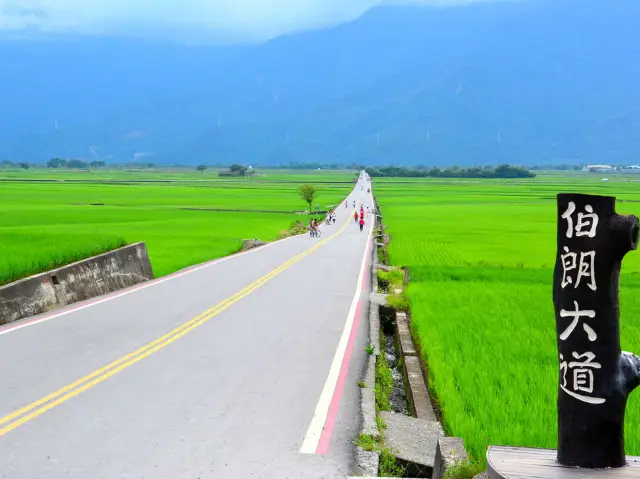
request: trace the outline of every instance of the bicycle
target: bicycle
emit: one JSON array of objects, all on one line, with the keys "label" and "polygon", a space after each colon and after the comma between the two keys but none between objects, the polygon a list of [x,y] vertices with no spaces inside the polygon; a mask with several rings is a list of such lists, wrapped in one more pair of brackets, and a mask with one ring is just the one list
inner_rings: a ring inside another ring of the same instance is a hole
[{"label": "bicycle", "polygon": [[321,236],[321,232],[319,229],[309,228],[309,233],[311,237],[315,237],[319,238]]}]

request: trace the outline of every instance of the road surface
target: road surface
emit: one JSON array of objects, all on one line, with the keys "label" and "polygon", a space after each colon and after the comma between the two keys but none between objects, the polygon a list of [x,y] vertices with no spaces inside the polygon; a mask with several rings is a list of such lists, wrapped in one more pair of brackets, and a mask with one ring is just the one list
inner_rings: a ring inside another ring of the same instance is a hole
[{"label": "road surface", "polygon": [[199,266],[104,297],[0,328],[0,349],[2,353],[0,415],[0,477],[13,479],[216,478],[343,478],[351,473],[354,438],[360,427],[358,382],[365,364],[366,320],[372,216],[361,233],[353,220],[353,201],[372,207],[367,183],[362,180],[348,197],[348,208],[339,206],[336,225],[323,226],[321,239],[297,236]]}]

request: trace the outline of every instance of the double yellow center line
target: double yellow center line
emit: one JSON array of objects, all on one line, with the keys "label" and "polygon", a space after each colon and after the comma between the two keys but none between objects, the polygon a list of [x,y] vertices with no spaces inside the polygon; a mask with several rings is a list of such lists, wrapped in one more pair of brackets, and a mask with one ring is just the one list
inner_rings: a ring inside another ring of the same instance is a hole
[{"label": "double yellow center line", "polygon": [[222,312],[251,293],[270,280],[342,233],[351,221],[347,221],[337,232],[292,258],[283,264],[260,278],[245,288],[217,304],[213,307],[155,340],[64,387],[0,418],[0,436],[4,435],[55,407],[76,396],[165,347]]}]

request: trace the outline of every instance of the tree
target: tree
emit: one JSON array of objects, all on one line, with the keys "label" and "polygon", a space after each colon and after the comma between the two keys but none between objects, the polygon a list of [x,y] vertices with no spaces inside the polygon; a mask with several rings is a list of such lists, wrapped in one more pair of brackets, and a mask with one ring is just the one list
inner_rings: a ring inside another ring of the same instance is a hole
[{"label": "tree", "polygon": [[30,167],[29,163],[25,162],[22,162],[18,163],[19,167],[23,169],[29,169]]},{"label": "tree", "polygon": [[105,161],[92,161],[90,164],[90,165],[92,168],[101,167],[105,166]]},{"label": "tree", "polygon": [[76,159],[72,159],[67,161],[66,166],[69,168],[80,169],[84,169],[88,167],[88,163],[84,161]]},{"label": "tree", "polygon": [[303,184],[298,188],[298,192],[301,198],[308,204],[310,214],[312,211],[312,206],[315,199],[317,195],[317,190],[314,185],[308,184]]},{"label": "tree", "polygon": [[202,173],[207,169],[207,166],[203,164],[199,165],[198,165],[196,169]]},{"label": "tree", "polygon": [[229,171],[230,171],[235,175],[239,176],[243,176],[246,174],[247,168],[245,166],[237,164],[233,164],[229,167]]},{"label": "tree", "polygon": [[47,163],[47,167],[54,168],[58,168],[67,166],[67,160],[60,158],[51,158]]}]

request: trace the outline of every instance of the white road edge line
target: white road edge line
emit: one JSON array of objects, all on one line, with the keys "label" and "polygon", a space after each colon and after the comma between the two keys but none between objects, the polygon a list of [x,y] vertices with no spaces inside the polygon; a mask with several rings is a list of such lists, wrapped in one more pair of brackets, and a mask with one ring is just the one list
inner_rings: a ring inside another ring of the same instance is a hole
[{"label": "white road edge line", "polygon": [[74,307],[70,304],[70,308],[42,318],[33,320],[24,319],[25,323],[13,326],[9,323],[3,327],[10,326],[5,330],[0,329],[0,336],[61,317],[62,316],[83,310],[88,308],[150,287],[159,284],[175,279],[188,274],[220,263],[235,258],[248,254],[253,253],[276,244],[280,244],[300,235],[295,235],[276,241],[268,243],[260,247],[237,253],[203,263],[199,265],[188,267],[182,270],[160,278],[136,285],[117,293],[108,293],[108,295],[98,300],[89,300],[91,302]]},{"label": "white road edge line", "polygon": [[[371,241],[373,229],[373,222],[371,222],[359,273],[355,292],[339,342],[327,377],[309,426],[304,438],[300,451],[301,454],[315,454],[320,441],[340,372],[348,343],[358,303],[362,293],[362,281],[364,276],[369,244]],[[372,195],[370,194],[370,198],[372,202]]]}]

